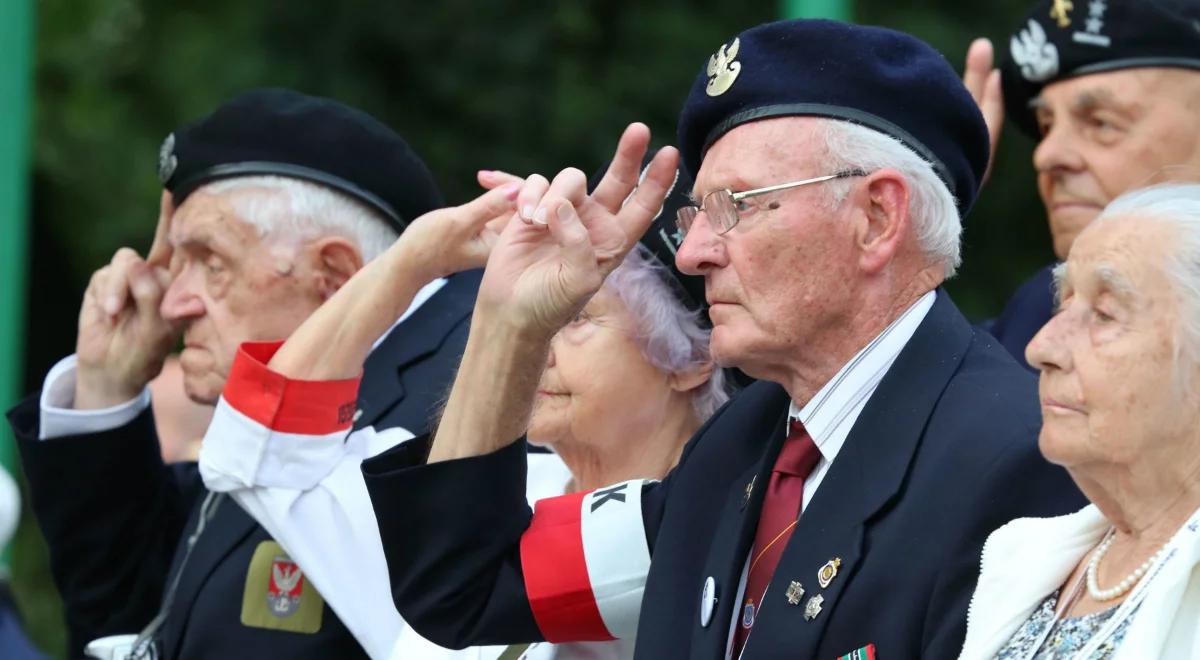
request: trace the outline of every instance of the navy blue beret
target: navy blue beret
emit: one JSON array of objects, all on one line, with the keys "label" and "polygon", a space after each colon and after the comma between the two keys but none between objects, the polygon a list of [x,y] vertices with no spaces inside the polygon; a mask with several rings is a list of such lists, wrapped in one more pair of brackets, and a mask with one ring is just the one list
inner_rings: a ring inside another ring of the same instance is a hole
[{"label": "navy blue beret", "polygon": [[1200,2],[1190,0],[1040,0],[1021,22],[1009,42],[1009,53],[1002,65],[1002,83],[1007,114],[1022,131],[1035,138],[1041,136],[1031,104],[1046,85],[1060,80],[1088,74],[1132,68],[1161,67],[1200,69]]},{"label": "navy blue beret", "polygon": [[[676,225],[676,212],[680,207],[693,204],[688,196],[694,184],[686,172],[680,170],[661,210],[639,241],[664,268],[662,272],[675,297],[689,310],[707,310],[704,277],[684,273],[676,266],[675,255],[683,240],[683,234]],[[609,168],[607,163],[589,179],[589,191],[593,191]],[[642,177],[654,153],[649,152],[643,162]]]},{"label": "navy blue beret", "polygon": [[214,180],[241,176],[272,175],[303,179],[335,189],[377,210],[398,232],[417,217],[444,205],[438,186],[426,165],[397,133],[367,114],[330,99],[309,96],[286,89],[258,89],[241,94],[225,103],[209,115],[176,130],[163,142],[159,160],[159,178],[178,206],[198,187]]},{"label": "navy blue beret", "polygon": [[956,198],[960,215],[965,217],[976,197],[989,157],[989,137],[982,115],[952,66],[939,52],[917,38],[896,31],[823,20],[787,20],[757,26],[740,34],[711,56],[692,87],[680,118],[678,141],[685,167],[695,175],[708,148],[726,132],[747,122],[782,116],[819,116],[852,122],[888,135],[900,141],[931,164]]}]

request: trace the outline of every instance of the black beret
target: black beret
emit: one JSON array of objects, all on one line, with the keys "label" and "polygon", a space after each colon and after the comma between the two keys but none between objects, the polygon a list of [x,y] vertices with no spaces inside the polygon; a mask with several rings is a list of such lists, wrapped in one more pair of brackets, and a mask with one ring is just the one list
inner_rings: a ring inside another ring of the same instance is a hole
[{"label": "black beret", "polygon": [[[676,223],[676,212],[680,207],[692,204],[689,196],[693,186],[692,178],[680,170],[662,208],[647,230],[639,240],[640,244],[649,250],[657,261],[663,266],[662,273],[664,279],[677,299],[689,310],[701,310],[705,312],[704,320],[707,324],[707,308],[704,277],[684,273],[676,266],[675,255],[683,239],[683,233],[678,230]],[[589,191],[594,190],[609,167],[607,163],[589,179]],[[644,177],[653,154],[648,154],[643,162],[642,176]]]},{"label": "black beret", "polygon": [[1030,105],[1045,86],[1059,80],[1089,74],[1130,68],[1161,67],[1200,69],[1200,2],[1192,0],[1043,0],[1037,2],[1010,39],[1008,56],[1002,64],[1002,86],[1007,113],[1022,131],[1035,138],[1041,137],[1035,115]]},{"label": "black beret", "polygon": [[957,200],[959,213],[964,218],[974,201],[989,158],[989,137],[982,115],[952,66],[939,52],[917,38],[896,31],[823,20],[786,20],[758,26],[743,32],[711,56],[692,87],[680,118],[678,140],[685,167],[695,176],[707,149],[729,130],[752,121],[783,116],[820,116],[852,122],[898,139],[932,165]]},{"label": "black beret", "polygon": [[198,187],[215,180],[240,176],[273,175],[301,179],[324,185],[350,196],[377,210],[399,233],[412,220],[444,205],[438,186],[425,164],[397,133],[367,114],[331,99],[309,96],[286,89],[258,89],[241,94],[225,103],[211,114],[176,130],[163,142],[159,160],[159,178],[178,206]]}]

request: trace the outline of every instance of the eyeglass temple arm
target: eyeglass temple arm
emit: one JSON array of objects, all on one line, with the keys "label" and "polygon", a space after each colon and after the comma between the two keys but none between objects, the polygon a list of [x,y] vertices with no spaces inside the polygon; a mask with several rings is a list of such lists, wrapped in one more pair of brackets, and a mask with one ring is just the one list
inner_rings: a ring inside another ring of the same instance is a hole
[{"label": "eyeglass temple arm", "polygon": [[855,176],[862,176],[867,173],[861,169],[856,169],[809,179],[740,192],[731,194],[732,201],[739,201],[746,198],[778,191],[840,178]]}]

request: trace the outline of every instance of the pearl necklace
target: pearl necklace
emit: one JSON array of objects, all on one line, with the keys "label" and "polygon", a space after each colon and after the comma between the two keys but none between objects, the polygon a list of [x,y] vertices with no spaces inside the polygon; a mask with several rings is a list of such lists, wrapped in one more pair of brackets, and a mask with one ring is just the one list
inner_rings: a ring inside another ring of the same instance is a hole
[{"label": "pearl necklace", "polygon": [[1086,568],[1086,584],[1089,595],[1094,601],[1103,602],[1113,600],[1123,595],[1135,586],[1148,571],[1163,555],[1167,549],[1166,544],[1136,569],[1133,573],[1127,576],[1114,587],[1103,590],[1099,588],[1097,577],[1099,563],[1111,546],[1115,538],[1115,529],[1110,529],[1109,533],[1094,553]]}]

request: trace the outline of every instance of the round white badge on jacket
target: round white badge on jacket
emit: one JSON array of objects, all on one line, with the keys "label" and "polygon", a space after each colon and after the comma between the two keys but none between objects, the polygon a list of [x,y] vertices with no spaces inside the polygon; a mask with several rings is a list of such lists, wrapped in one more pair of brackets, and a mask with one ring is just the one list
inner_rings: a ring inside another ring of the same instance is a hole
[{"label": "round white badge on jacket", "polygon": [[710,576],[706,580],[704,584],[701,597],[700,612],[700,622],[702,627],[706,627],[710,624],[717,600],[716,593],[716,586],[714,578]]}]

